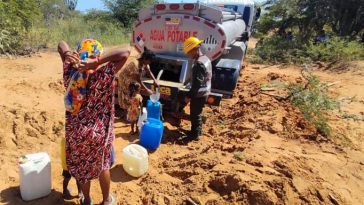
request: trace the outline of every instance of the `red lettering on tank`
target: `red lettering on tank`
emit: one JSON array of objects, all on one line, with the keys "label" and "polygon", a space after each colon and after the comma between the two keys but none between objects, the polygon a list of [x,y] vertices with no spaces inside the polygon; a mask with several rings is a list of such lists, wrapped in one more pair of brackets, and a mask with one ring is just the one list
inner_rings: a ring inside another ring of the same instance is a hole
[{"label": "red lettering on tank", "polygon": [[183,31],[180,31],[178,37],[178,42],[183,42]]},{"label": "red lettering on tank", "polygon": [[177,31],[179,32],[176,32],[176,37],[175,41],[178,42],[179,42],[179,38],[181,31]]},{"label": "red lettering on tank", "polygon": [[184,34],[184,40],[186,40],[190,35],[188,31],[185,31]]},{"label": "red lettering on tank", "polygon": [[150,34],[149,39],[152,40],[153,32],[153,30],[150,30]]},{"label": "red lettering on tank", "polygon": [[172,33],[171,31],[168,31],[167,37],[167,41],[171,41],[171,37]]},{"label": "red lettering on tank", "polygon": [[176,32],[175,41],[178,41],[178,39],[180,31],[177,29],[174,31]]},{"label": "red lettering on tank", "polygon": [[151,30],[150,35],[150,40],[154,40],[154,30]]},{"label": "red lettering on tank", "polygon": [[176,31],[172,31],[172,36],[171,41],[174,42],[175,42],[176,37],[175,34],[176,36]]},{"label": "red lettering on tank", "polygon": [[150,36],[150,40],[155,41],[164,41],[165,39],[164,35],[164,31],[162,30],[151,30]]},{"label": "red lettering on tank", "polygon": [[198,33],[197,31],[186,31],[180,30],[176,29],[178,30],[151,30],[150,36],[150,40],[153,41],[165,42],[163,41],[171,42],[183,42],[188,38],[191,36],[195,36],[196,37]]},{"label": "red lettering on tank", "polygon": [[160,40],[160,41],[164,41],[165,39],[164,35],[164,31],[162,30],[160,30],[160,35],[161,33]]}]

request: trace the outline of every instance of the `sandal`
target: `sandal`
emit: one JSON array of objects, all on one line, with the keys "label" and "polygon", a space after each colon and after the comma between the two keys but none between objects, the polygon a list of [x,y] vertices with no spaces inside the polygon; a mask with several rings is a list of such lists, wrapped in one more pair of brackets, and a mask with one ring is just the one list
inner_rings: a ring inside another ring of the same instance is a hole
[{"label": "sandal", "polygon": [[[112,204],[116,203],[116,197],[115,196],[111,194],[109,197],[111,198],[111,202],[110,200],[109,205],[114,205]],[[104,202],[103,202],[99,205],[104,205]]]}]

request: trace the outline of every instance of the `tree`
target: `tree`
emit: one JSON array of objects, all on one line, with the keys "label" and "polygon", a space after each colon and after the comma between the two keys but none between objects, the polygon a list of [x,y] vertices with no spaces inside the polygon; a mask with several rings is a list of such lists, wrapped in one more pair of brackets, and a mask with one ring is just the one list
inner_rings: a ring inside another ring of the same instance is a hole
[{"label": "tree", "polygon": [[331,21],[332,30],[336,33],[341,36],[349,36],[347,35],[353,36],[358,34],[364,30],[364,0],[336,0],[332,2],[328,0],[325,1],[329,4],[329,11],[326,11],[328,16]]},{"label": "tree", "polygon": [[69,12],[67,5],[66,6],[65,1],[61,0],[41,0],[41,8],[44,19],[47,25],[51,24],[53,20],[63,19]]},{"label": "tree", "polygon": [[77,5],[78,1],[79,0],[64,0],[65,5],[67,5],[68,9],[72,11],[74,11]]},{"label": "tree", "polygon": [[0,53],[14,52],[22,45],[24,37],[36,20],[41,17],[40,2],[35,0],[2,0],[0,3]]},{"label": "tree", "polygon": [[295,30],[298,36],[302,37],[303,39],[307,39],[320,32],[325,27],[329,27],[334,34],[341,36],[348,36],[352,37],[359,34],[364,29],[364,0],[276,0],[269,2],[273,5],[269,9],[268,13],[262,16],[258,28],[261,32],[266,33],[273,31],[279,31],[281,32],[287,29]]},{"label": "tree", "polygon": [[138,13],[140,9],[152,4],[155,3],[155,0],[104,0],[104,2],[107,8],[113,13],[114,17],[120,21],[124,27],[131,27],[133,23],[137,18],[138,17]]}]

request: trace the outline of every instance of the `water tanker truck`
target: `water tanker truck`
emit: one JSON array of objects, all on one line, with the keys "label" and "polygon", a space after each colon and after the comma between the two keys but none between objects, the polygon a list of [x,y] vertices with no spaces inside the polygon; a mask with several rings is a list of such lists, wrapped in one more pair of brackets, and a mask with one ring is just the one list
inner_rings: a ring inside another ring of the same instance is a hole
[{"label": "water tanker truck", "polygon": [[[240,0],[221,1],[209,1],[194,3],[190,3],[156,4],[148,8],[142,9],[139,13],[138,20],[133,30],[132,39],[132,44],[138,51],[142,52],[145,46],[157,54],[158,60],[152,63],[151,70],[155,76],[161,75],[159,82],[160,87],[161,101],[165,110],[175,113],[182,110],[185,106],[184,99],[190,87],[190,81],[193,63],[183,52],[182,46],[185,39],[191,36],[196,36],[203,41],[203,49],[205,53],[211,60],[213,65],[212,92],[208,98],[207,103],[211,105],[219,105],[222,96],[231,97],[237,84],[240,71],[243,64],[243,59],[247,49],[247,42],[249,38],[254,16],[254,1]],[[152,80],[148,79],[143,79],[144,83],[153,90],[154,88]]]}]

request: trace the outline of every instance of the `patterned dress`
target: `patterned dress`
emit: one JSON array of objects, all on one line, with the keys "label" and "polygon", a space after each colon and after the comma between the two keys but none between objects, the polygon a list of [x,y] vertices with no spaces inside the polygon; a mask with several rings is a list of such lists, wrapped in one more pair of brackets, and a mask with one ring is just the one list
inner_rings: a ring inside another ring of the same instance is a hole
[{"label": "patterned dress", "polygon": [[128,109],[127,116],[127,120],[130,122],[136,122],[138,119],[140,112],[141,108],[140,105],[143,100],[142,96],[139,94],[137,94],[137,95],[131,98],[129,98],[129,105],[130,105]]},{"label": "patterned dress", "polygon": [[129,109],[129,100],[130,96],[129,91],[129,86],[131,82],[137,82],[141,77],[145,75],[145,72],[143,68],[139,68],[139,64],[137,60],[131,61],[128,65],[121,69],[119,73],[118,80],[118,102],[121,108],[125,110]]},{"label": "patterned dress", "polygon": [[[114,125],[114,103],[113,92],[114,94],[113,80],[115,72],[115,66],[112,62],[104,65],[88,77],[86,100],[76,116],[66,111],[66,128],[65,132],[66,136],[66,161],[69,172],[82,184],[86,183],[91,180],[99,177],[101,172],[110,168],[111,153],[114,136],[113,123]],[[67,64],[64,64],[64,85],[66,90],[72,75],[75,70]]]}]

